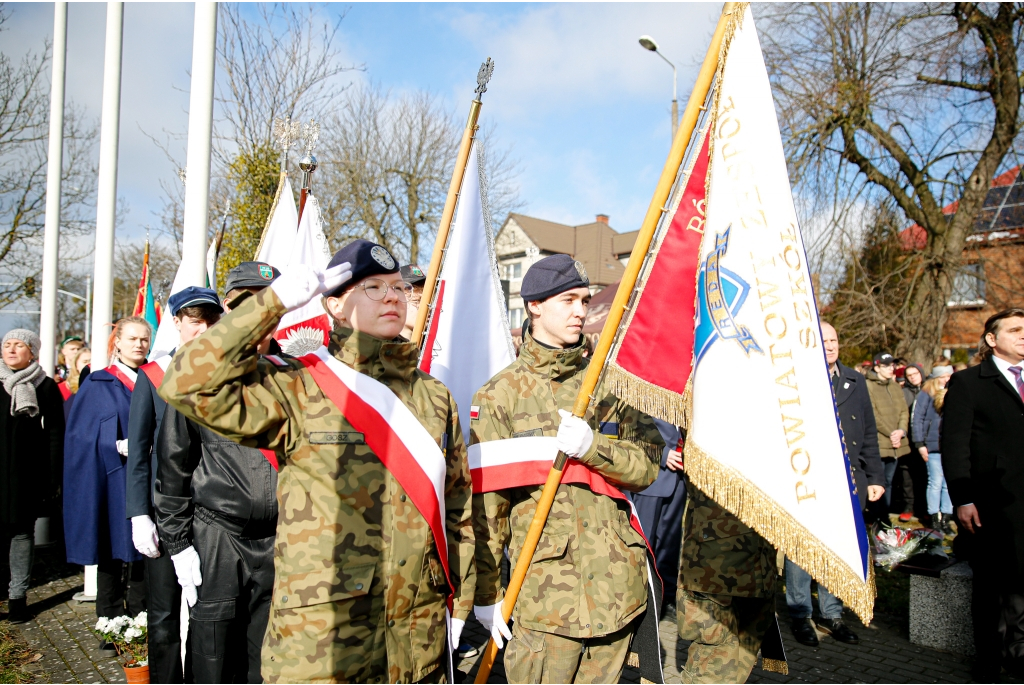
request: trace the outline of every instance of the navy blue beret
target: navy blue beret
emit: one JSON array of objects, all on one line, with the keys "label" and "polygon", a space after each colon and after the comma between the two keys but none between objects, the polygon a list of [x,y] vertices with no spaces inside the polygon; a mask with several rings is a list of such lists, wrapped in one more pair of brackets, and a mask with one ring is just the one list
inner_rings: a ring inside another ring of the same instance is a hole
[{"label": "navy blue beret", "polygon": [[556,254],[547,257],[533,264],[529,269],[523,279],[520,292],[523,302],[540,301],[571,289],[582,287],[589,287],[590,283],[585,269],[582,263],[565,254]]},{"label": "navy blue beret", "polygon": [[225,294],[233,290],[245,288],[262,288],[270,285],[281,273],[278,269],[264,262],[249,261],[241,263],[229,271],[225,285]]},{"label": "navy blue beret", "polygon": [[181,309],[191,306],[211,305],[223,312],[221,303],[216,292],[212,289],[193,286],[189,286],[171,295],[168,299],[168,306],[172,315],[176,316]]},{"label": "navy blue beret", "polygon": [[348,244],[336,253],[329,263],[328,268],[347,262],[351,264],[352,276],[349,282],[331,292],[324,293],[324,297],[337,297],[350,285],[371,276],[395,273],[399,271],[398,263],[385,247],[364,239],[357,239]]}]

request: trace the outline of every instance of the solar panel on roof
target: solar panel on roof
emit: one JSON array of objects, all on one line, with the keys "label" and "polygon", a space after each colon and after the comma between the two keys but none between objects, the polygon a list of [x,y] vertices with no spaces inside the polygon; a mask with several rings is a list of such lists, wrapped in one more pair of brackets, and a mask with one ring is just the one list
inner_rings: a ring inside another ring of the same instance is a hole
[{"label": "solar panel on roof", "polygon": [[1024,227],[1024,177],[1019,173],[1011,186],[991,188],[986,196],[983,208],[977,216],[974,227],[974,232],[1004,231]]}]

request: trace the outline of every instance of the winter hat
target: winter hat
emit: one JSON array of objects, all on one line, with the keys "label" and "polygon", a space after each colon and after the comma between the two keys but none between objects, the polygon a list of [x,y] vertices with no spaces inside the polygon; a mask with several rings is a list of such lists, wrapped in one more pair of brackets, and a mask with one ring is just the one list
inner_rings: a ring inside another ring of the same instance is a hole
[{"label": "winter hat", "polygon": [[953,365],[938,365],[932,367],[931,373],[928,375],[928,379],[932,379],[947,375],[951,375],[954,371]]},{"label": "winter hat", "polygon": [[5,344],[8,340],[15,339],[19,340],[24,343],[30,348],[33,358],[38,358],[39,351],[41,346],[41,342],[39,336],[33,331],[26,329],[13,329],[5,334],[0,345]]}]

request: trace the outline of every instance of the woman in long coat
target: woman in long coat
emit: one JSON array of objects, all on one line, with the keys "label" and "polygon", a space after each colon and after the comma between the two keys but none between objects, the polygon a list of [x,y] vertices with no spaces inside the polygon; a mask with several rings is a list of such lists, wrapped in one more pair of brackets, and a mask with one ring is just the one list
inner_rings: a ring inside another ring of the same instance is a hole
[{"label": "woman in long coat", "polygon": [[34,332],[16,328],[5,335],[2,344],[3,361],[0,365],[0,525],[4,547],[9,541],[11,578],[9,589],[9,619],[16,624],[28,620],[26,593],[29,585],[34,547],[34,525],[37,517],[48,515],[59,492],[63,455],[64,419],[61,395],[55,382],[47,377],[37,362],[40,340]]}]

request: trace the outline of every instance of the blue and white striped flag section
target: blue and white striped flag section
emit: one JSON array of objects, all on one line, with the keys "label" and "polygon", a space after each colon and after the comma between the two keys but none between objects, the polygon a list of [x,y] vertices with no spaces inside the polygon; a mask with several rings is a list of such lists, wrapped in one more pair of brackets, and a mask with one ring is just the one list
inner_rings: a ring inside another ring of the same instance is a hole
[{"label": "blue and white striped flag section", "polygon": [[872,618],[874,587],[865,530],[838,421],[821,340],[818,314],[792,196],[771,90],[752,15],[748,6],[726,31],[717,76],[706,222],[698,272],[691,421],[685,449],[685,466],[692,483],[738,517],[848,604],[866,623]]}]

